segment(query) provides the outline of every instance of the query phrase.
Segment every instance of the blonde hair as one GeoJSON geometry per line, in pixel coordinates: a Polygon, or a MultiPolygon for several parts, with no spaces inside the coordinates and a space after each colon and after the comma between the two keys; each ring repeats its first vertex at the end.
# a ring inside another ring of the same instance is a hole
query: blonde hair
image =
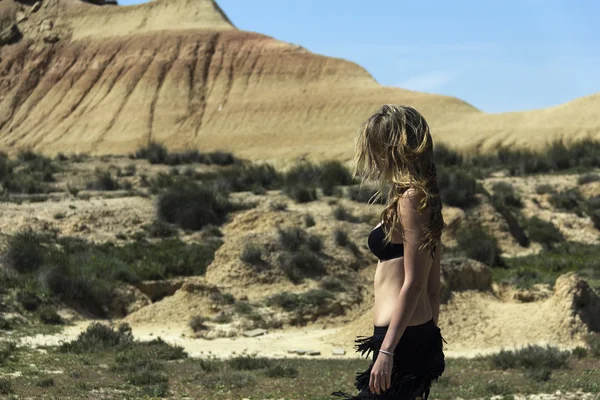
{"type": "Polygon", "coordinates": [[[445,226],[442,214],[442,205],[437,182],[436,168],[433,157],[433,143],[428,124],[422,115],[412,107],[389,104],[385,104],[374,114],[367,119],[358,130],[355,142],[355,149],[353,177],[361,177],[361,186],[367,181],[374,181],[380,186],[370,202],[373,202],[380,198],[383,187],[391,183],[388,193],[385,208],[380,215],[385,234],[385,241],[390,244],[392,236],[392,227],[398,226],[403,234],[397,207],[399,198],[410,188],[422,195],[418,210],[421,215],[427,206],[431,207],[431,218],[428,224],[424,227],[425,235],[419,246],[419,251],[428,248],[433,252],[445,226]]]}

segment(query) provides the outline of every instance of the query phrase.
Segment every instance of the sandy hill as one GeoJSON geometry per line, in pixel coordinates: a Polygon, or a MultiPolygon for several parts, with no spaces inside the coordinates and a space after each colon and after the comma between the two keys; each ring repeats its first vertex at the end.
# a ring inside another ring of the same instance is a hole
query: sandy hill
{"type": "Polygon", "coordinates": [[[56,152],[128,153],[151,140],[163,142],[173,149],[198,148],[203,150],[224,149],[252,159],[286,160],[308,154],[313,157],[349,159],[353,149],[353,135],[360,122],[384,102],[415,105],[428,119],[437,139],[461,148],[493,148],[501,144],[535,147],[557,138],[600,137],[600,96],[596,95],[553,108],[528,112],[487,115],[459,99],[380,86],[362,67],[348,61],[314,54],[301,47],[279,41],[268,36],[237,30],[213,0],[158,0],[138,6],[99,6],[74,0],[44,0],[40,7],[24,1],[0,0],[0,53],[0,148],[11,151],[28,146],[51,154],[56,152]]]}

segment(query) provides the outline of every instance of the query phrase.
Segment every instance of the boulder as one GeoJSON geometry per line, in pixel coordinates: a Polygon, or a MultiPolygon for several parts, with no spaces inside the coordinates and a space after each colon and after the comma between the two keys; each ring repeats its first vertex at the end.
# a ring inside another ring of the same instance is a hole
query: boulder
{"type": "Polygon", "coordinates": [[[561,323],[568,325],[569,330],[575,335],[588,333],[588,331],[600,332],[600,298],[589,285],[586,281],[581,278],[578,274],[572,272],[559,276],[555,282],[553,299],[554,303],[554,307],[560,314],[569,317],[561,319],[561,323]]]}
{"type": "Polygon", "coordinates": [[[0,46],[15,43],[22,37],[17,24],[17,8],[14,2],[10,1],[0,1],[0,46]]]}
{"type": "Polygon", "coordinates": [[[472,259],[461,257],[445,259],[441,261],[441,273],[440,294],[441,302],[446,303],[450,298],[451,292],[455,291],[472,290],[480,290],[484,291],[491,290],[492,280],[492,272],[490,268],[481,262],[472,259]]]}

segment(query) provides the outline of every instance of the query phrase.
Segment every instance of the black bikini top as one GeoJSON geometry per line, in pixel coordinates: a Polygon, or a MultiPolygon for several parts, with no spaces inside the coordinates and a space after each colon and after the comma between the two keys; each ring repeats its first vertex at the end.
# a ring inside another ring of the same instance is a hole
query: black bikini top
{"type": "Polygon", "coordinates": [[[387,243],[384,241],[385,235],[381,224],[378,227],[372,230],[368,237],[368,246],[372,253],[380,260],[387,260],[404,256],[404,247],[402,243],[387,243]]]}
{"type": "MultiPolygon", "coordinates": [[[[385,243],[385,234],[383,230],[383,226],[379,225],[378,227],[372,230],[368,237],[368,246],[372,253],[380,260],[387,260],[395,258],[403,257],[404,253],[404,248],[403,243],[385,243]]],[[[435,258],[436,245],[432,247],[431,252],[432,258],[435,258]]]]}

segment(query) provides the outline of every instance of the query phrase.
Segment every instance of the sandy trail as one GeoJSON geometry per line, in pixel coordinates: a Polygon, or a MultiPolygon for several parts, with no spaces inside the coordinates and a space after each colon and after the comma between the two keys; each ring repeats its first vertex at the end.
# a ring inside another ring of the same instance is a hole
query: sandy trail
{"type": "MultiPolygon", "coordinates": [[[[243,336],[232,338],[223,338],[209,339],[188,337],[189,331],[186,326],[154,326],[144,325],[131,327],[136,339],[144,341],[151,340],[160,337],[170,344],[182,346],[190,356],[203,358],[212,356],[222,359],[226,359],[244,353],[274,358],[321,358],[325,359],[354,358],[362,358],[359,354],[354,351],[352,340],[335,340],[339,335],[342,328],[335,328],[321,329],[315,328],[276,330],[270,331],[261,336],[251,338],[243,336]],[[291,349],[316,350],[322,354],[316,356],[300,355],[287,352],[291,349]],[[342,348],[346,351],[345,355],[332,355],[332,348],[342,348]]],[[[92,321],[82,321],[73,325],[65,327],[64,331],[58,334],[29,336],[21,339],[20,345],[31,347],[59,345],[61,342],[74,340],[92,321]]],[[[445,353],[448,358],[464,357],[469,358],[479,355],[494,353],[502,349],[518,348],[527,344],[523,342],[516,342],[512,344],[505,343],[495,346],[485,346],[467,347],[465,343],[453,343],[446,345],[445,353]]],[[[550,344],[563,349],[571,349],[575,344],[558,343],[546,340],[538,340],[527,343],[543,345],[550,344]]]]}

